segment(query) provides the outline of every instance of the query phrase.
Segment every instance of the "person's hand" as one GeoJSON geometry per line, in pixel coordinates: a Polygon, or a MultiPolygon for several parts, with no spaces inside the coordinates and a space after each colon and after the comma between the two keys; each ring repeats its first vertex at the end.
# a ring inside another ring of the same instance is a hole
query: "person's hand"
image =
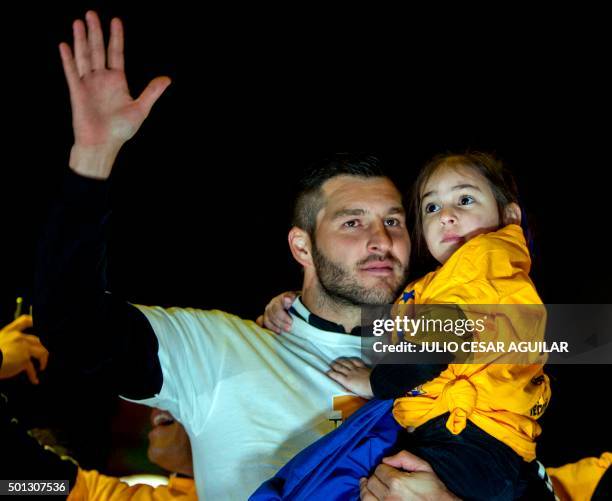
{"type": "Polygon", "coordinates": [[[298,295],[294,292],[284,292],[272,299],[267,305],[263,314],[257,318],[256,323],[261,326],[280,334],[282,331],[289,332],[292,324],[292,319],[287,310],[288,310],[298,295]]]}
{"type": "Polygon", "coordinates": [[[124,40],[122,23],[117,17],[112,20],[108,48],[105,54],[104,40],[99,18],[95,12],[89,10],[86,14],[87,30],[82,20],[75,20],[73,24],[74,54],[68,43],[61,43],[59,47],[65,76],[69,87],[75,142],[71,153],[70,166],[74,171],[83,176],[106,179],[110,174],[115,157],[122,145],[135,134],[149,113],[153,105],[170,83],[169,77],[158,77],[152,80],[136,100],[130,96],[124,70],[124,57],[123,50],[124,40]]]}
{"type": "Polygon", "coordinates": [[[36,370],[32,361],[32,358],[38,359],[40,371],[46,369],[49,354],[47,350],[41,343],[37,336],[26,334],[22,331],[32,326],[32,317],[28,315],[23,315],[0,330],[0,351],[2,351],[2,363],[0,367],[0,379],[10,378],[18,374],[24,370],[32,384],[39,384],[36,370]]]}
{"type": "Polygon", "coordinates": [[[420,458],[406,451],[402,451],[392,456],[383,459],[383,463],[378,466],[371,477],[360,479],[360,500],[365,501],[392,501],[417,500],[455,501],[459,499],[450,492],[439,479],[429,464],[420,458]]]}
{"type": "Polygon", "coordinates": [[[371,369],[365,365],[362,360],[354,358],[338,358],[331,364],[331,368],[327,373],[329,377],[343,386],[350,391],[363,398],[369,399],[373,398],[373,393],[370,380],[371,369]]]}

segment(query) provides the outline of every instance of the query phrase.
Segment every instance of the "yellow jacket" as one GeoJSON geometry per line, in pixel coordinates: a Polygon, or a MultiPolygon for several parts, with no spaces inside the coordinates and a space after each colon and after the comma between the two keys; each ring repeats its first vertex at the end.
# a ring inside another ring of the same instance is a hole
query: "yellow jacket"
{"type": "Polygon", "coordinates": [[[94,470],[83,470],[79,468],[76,483],[68,497],[68,501],[92,501],[96,500],[103,501],[109,500],[132,501],[163,501],[170,500],[197,501],[196,487],[193,479],[170,476],[169,484],[155,487],[143,484],[129,485],[118,478],[103,475],[94,470]]]}
{"type": "MultiPolygon", "coordinates": [[[[450,411],[446,426],[455,435],[465,428],[467,419],[486,432],[509,446],[527,461],[535,459],[535,439],[542,432],[537,419],[544,411],[550,399],[549,379],[543,372],[541,363],[518,365],[502,363],[474,363],[470,364],[452,364],[435,379],[419,387],[419,395],[400,398],[394,403],[393,414],[400,425],[417,427],[438,416],[450,411]]],[[[398,304],[450,304],[481,305],[542,304],[529,275],[531,261],[522,230],[518,225],[510,225],[495,232],[480,235],[467,242],[452,255],[444,265],[408,286],[403,297],[412,296],[407,301],[399,300],[398,304]]],[[[534,321],[542,335],[546,316],[543,307],[536,310],[538,318],[526,318],[522,315],[505,315],[496,322],[494,327],[505,340],[524,339],[521,334],[526,327],[532,330],[534,321]]]]}

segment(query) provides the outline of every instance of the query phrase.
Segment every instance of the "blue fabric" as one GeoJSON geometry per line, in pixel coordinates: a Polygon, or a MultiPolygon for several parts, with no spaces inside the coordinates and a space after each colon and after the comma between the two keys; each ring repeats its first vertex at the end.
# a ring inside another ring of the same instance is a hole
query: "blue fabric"
{"type": "Polygon", "coordinates": [[[302,451],[289,462],[271,479],[263,483],[249,499],[253,501],[264,501],[290,499],[295,500],[315,500],[319,499],[328,501],[354,499],[359,499],[359,479],[368,476],[384,457],[392,453],[401,429],[391,414],[393,400],[374,400],[367,403],[338,428],[302,451]]]}

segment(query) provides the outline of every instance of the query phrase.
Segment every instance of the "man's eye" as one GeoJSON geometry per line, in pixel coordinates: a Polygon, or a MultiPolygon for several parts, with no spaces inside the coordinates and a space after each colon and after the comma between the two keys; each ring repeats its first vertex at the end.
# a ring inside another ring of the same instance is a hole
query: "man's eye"
{"type": "Polygon", "coordinates": [[[344,223],[343,224],[344,227],[353,228],[357,227],[359,225],[359,221],[357,220],[351,220],[344,223]]]}
{"type": "Polygon", "coordinates": [[[389,227],[393,227],[400,226],[400,222],[398,219],[394,218],[389,218],[385,220],[385,225],[389,227]]]}
{"type": "Polygon", "coordinates": [[[440,210],[440,206],[436,204],[432,203],[430,203],[426,205],[425,209],[425,213],[428,214],[436,212],[440,210]]]}
{"type": "Polygon", "coordinates": [[[473,204],[475,200],[474,199],[472,196],[468,195],[465,195],[460,198],[460,205],[469,205],[473,204]]]}

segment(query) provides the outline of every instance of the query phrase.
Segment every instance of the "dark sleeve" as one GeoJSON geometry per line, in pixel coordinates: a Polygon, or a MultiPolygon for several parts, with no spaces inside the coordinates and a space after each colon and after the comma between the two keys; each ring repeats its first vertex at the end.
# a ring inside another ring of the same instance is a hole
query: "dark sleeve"
{"type": "MultiPolygon", "coordinates": [[[[418,386],[434,379],[447,368],[449,364],[455,361],[454,355],[449,352],[441,352],[427,355],[426,363],[416,363],[419,359],[412,355],[405,353],[389,353],[375,366],[370,375],[370,381],[373,393],[376,398],[384,399],[399,398],[418,386]]],[[[449,304],[429,304],[425,305],[417,305],[419,316],[436,319],[465,319],[465,315],[460,306],[449,304]]],[[[428,340],[437,341],[445,341],[452,333],[443,332],[439,333],[432,331],[427,334],[428,340]],[[443,337],[432,337],[440,334],[443,337]]],[[[466,333],[461,335],[463,340],[472,340],[472,334],[466,333]]]]}
{"type": "Polygon", "coordinates": [[[373,393],[376,398],[383,399],[393,399],[402,397],[409,391],[426,382],[435,379],[441,372],[447,368],[448,364],[412,364],[406,363],[402,364],[384,363],[380,363],[374,367],[370,375],[370,381],[373,393]]]}
{"type": "Polygon", "coordinates": [[[157,339],[146,317],[135,307],[107,291],[106,262],[106,229],[110,214],[108,208],[109,182],[85,178],[69,170],[65,173],[60,195],[53,205],[38,248],[33,311],[36,332],[52,354],[69,361],[76,370],[88,373],[104,370],[113,375],[114,391],[129,398],[140,399],[151,397],[161,389],[162,375],[157,353],[158,347],[157,339]]]}

